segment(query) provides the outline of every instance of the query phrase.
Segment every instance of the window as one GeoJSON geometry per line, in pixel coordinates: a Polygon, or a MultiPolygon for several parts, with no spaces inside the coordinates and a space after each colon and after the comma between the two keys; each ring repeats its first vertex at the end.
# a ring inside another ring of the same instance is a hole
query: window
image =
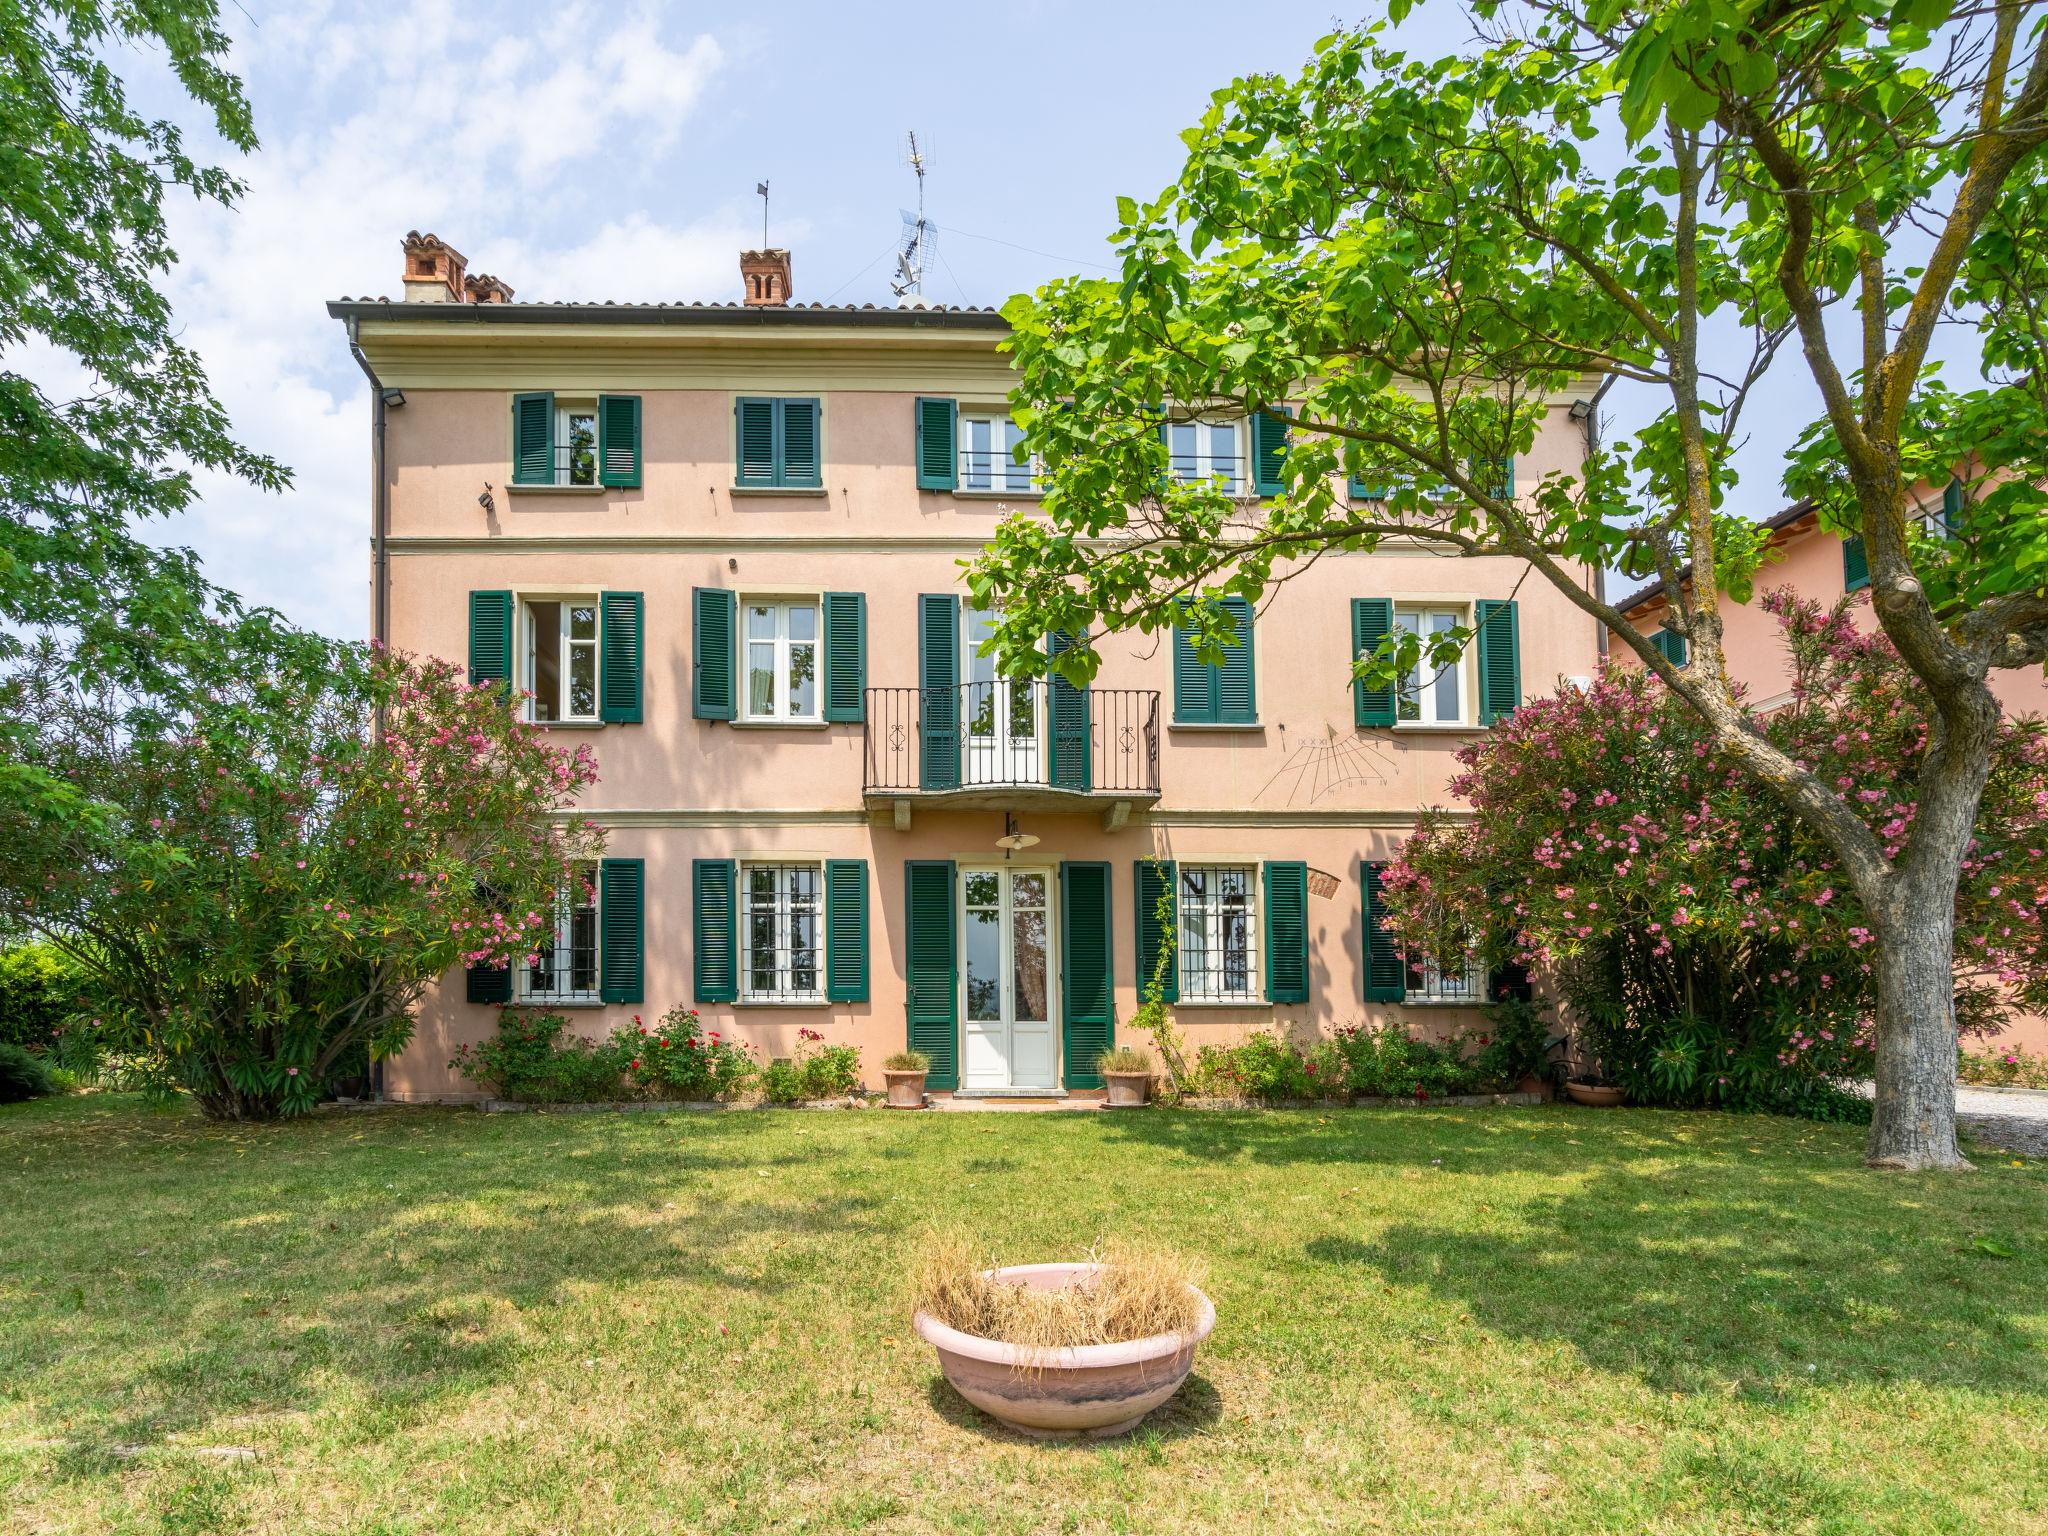
{"type": "Polygon", "coordinates": [[[1004,414],[962,414],[958,421],[961,435],[959,485],[960,490],[1026,492],[1039,488],[1039,464],[1034,455],[1021,464],[1015,460],[1014,451],[1024,440],[1023,429],[1004,414]]]}
{"type": "Polygon", "coordinates": [[[822,904],[822,870],[817,863],[745,864],[740,868],[743,908],[741,968],[744,1000],[772,1002],[813,1002],[822,1000],[820,933],[822,904]]]}
{"type": "Polygon", "coordinates": [[[1463,967],[1444,972],[1434,960],[1411,961],[1408,966],[1406,997],[1408,1003],[1452,1005],[1479,1005],[1486,1001],[1484,972],[1469,956],[1463,967]]]}
{"type": "Polygon", "coordinates": [[[1182,1001],[1247,1002],[1259,1000],[1256,945],[1256,870],[1251,866],[1181,866],[1178,911],[1182,1001]]]}
{"type": "Polygon", "coordinates": [[[1237,644],[1224,646],[1221,662],[1208,663],[1196,652],[1192,628],[1176,623],[1173,634],[1174,724],[1256,726],[1257,722],[1253,615],[1248,599],[1231,594],[1216,601],[1232,623],[1237,644]]]}
{"type": "Polygon", "coordinates": [[[813,398],[741,397],[735,401],[735,486],[742,488],[822,488],[820,400],[813,398]]]}
{"type": "Polygon", "coordinates": [[[526,687],[531,693],[528,718],[537,722],[596,721],[599,717],[598,686],[599,662],[599,604],[597,596],[573,599],[527,599],[522,605],[526,635],[526,687]]]}
{"type": "MultiPolygon", "coordinates": [[[[1417,724],[1465,724],[1462,660],[1455,660],[1438,670],[1431,670],[1426,653],[1403,675],[1397,695],[1397,722],[1417,724]]],[[[1401,633],[1420,635],[1426,648],[1429,636],[1443,633],[1467,623],[1467,613],[1461,608],[1398,608],[1394,620],[1401,633]]]]}
{"type": "Polygon", "coordinates": [[[744,719],[764,721],[814,721],[819,719],[818,676],[819,611],[816,603],[749,600],[745,606],[746,693],[744,719]]]}
{"type": "Polygon", "coordinates": [[[552,933],[537,947],[535,963],[519,969],[521,999],[532,1002],[598,1002],[598,912],[595,864],[577,865],[567,883],[557,892],[552,933]]]}
{"type": "Polygon", "coordinates": [[[1235,422],[1191,422],[1168,422],[1165,428],[1171,474],[1177,481],[1188,482],[1220,478],[1226,491],[1235,495],[1244,488],[1244,470],[1240,457],[1240,425],[1235,422]]]}

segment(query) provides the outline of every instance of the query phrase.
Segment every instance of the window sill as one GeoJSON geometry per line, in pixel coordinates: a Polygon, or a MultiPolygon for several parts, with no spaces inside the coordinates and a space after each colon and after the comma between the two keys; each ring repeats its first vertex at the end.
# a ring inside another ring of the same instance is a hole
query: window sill
{"type": "Polygon", "coordinates": [[[819,1008],[828,1006],[828,1000],[821,996],[797,998],[755,998],[741,997],[733,1006],[740,1008],[785,1009],[819,1008]]]}
{"type": "Polygon", "coordinates": [[[1407,997],[1401,1000],[1401,1006],[1437,1009],[1469,1009],[1488,1006],[1486,998],[1452,999],[1407,997]]]}
{"type": "Polygon", "coordinates": [[[608,1005],[600,999],[554,999],[542,997],[524,997],[516,1000],[514,1006],[536,1009],[590,1010],[602,1009],[608,1005]]]}
{"type": "Polygon", "coordinates": [[[1199,732],[1236,732],[1240,733],[1259,732],[1265,729],[1264,723],[1259,721],[1239,722],[1194,722],[1168,721],[1168,729],[1174,731],[1199,732]]]}
{"type": "Polygon", "coordinates": [[[1476,724],[1434,724],[1414,722],[1397,722],[1392,728],[1397,734],[1414,735],[1467,735],[1484,733],[1489,727],[1476,724]]]}
{"type": "Polygon", "coordinates": [[[759,730],[823,731],[832,723],[821,720],[735,719],[729,723],[734,729],[759,730]]]}
{"type": "Polygon", "coordinates": [[[731,495],[738,497],[790,497],[825,498],[830,494],[825,486],[767,486],[733,485],[729,487],[731,495]]]}
{"type": "Polygon", "coordinates": [[[950,493],[959,499],[983,501],[999,501],[1011,499],[1035,501],[1041,500],[1045,494],[1044,489],[981,489],[959,488],[950,493]]]}
{"type": "Polygon", "coordinates": [[[515,495],[534,494],[559,494],[577,496],[589,496],[600,495],[616,489],[630,489],[626,487],[613,487],[598,485],[552,484],[509,482],[503,488],[515,495]]]}
{"type": "Polygon", "coordinates": [[[594,731],[602,729],[609,723],[601,720],[576,720],[554,721],[528,720],[523,722],[538,729],[553,730],[594,731]]]}
{"type": "Polygon", "coordinates": [[[1242,999],[1183,999],[1169,1006],[1175,1008],[1213,1009],[1270,1009],[1276,1006],[1271,1000],[1261,997],[1242,999]]]}

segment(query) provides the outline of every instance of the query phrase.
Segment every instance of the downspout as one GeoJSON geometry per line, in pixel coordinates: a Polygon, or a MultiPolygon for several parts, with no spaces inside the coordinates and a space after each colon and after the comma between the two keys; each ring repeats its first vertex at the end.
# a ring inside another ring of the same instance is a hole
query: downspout
{"type": "MultiPolygon", "coordinates": [[[[372,641],[379,649],[388,645],[388,492],[385,468],[386,401],[384,387],[359,344],[359,320],[352,314],[347,321],[348,348],[367,378],[372,390],[371,442],[373,483],[372,514],[372,641]]],[[[370,1101],[385,1101],[385,1063],[373,1057],[368,1061],[370,1101]]],[[[380,740],[384,730],[384,712],[380,704],[373,729],[380,740]]]]}
{"type": "MultiPolygon", "coordinates": [[[[1588,458],[1596,453],[1600,445],[1599,409],[1605,396],[1617,381],[1617,375],[1609,374],[1602,381],[1591,398],[1586,416],[1582,424],[1588,458]]],[[[1599,660],[1604,665],[1610,657],[1610,635],[1606,624],[1596,619],[1596,647],[1599,660]]],[[[1602,604],[1606,604],[1605,580],[1606,572],[1604,566],[1595,566],[1593,573],[1593,596],[1602,604]]]]}

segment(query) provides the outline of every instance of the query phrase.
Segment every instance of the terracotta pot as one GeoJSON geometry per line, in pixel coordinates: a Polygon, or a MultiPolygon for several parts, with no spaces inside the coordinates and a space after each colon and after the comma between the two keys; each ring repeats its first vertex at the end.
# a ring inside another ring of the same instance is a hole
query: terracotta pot
{"type": "Polygon", "coordinates": [[[1151,1072],[1120,1073],[1105,1072],[1104,1077],[1107,1088],[1107,1103],[1109,1107],[1142,1107],[1148,1102],[1151,1072]]]}
{"type": "MultiPolygon", "coordinates": [[[[1023,1433],[1044,1438],[1109,1437],[1126,1433],[1176,1392],[1191,1370],[1196,1347],[1215,1327],[1215,1308],[1198,1290],[1199,1316],[1190,1335],[1168,1334],[1127,1342],[1028,1352],[1015,1345],[961,1333],[919,1311],[913,1327],[936,1351],[946,1380],[967,1402],[1023,1433]]],[[[1099,1266],[1083,1263],[1055,1263],[1006,1267],[985,1273],[1039,1290],[1057,1289],[1092,1277],[1099,1266]]]]}
{"type": "Polygon", "coordinates": [[[1547,1099],[1551,1096],[1551,1088],[1548,1080],[1542,1076],[1531,1074],[1521,1079],[1518,1085],[1518,1091],[1525,1094],[1539,1095],[1547,1099]]]}
{"type": "Polygon", "coordinates": [[[1624,1095],[1620,1086],[1597,1086],[1568,1080],[1565,1086],[1568,1094],[1574,1102],[1591,1107],[1616,1107],[1622,1103],[1624,1095]]]}
{"type": "Polygon", "coordinates": [[[884,1070],[888,1106],[893,1108],[922,1109],[925,1101],[924,1086],[927,1074],[921,1071],[906,1071],[884,1070]]]}

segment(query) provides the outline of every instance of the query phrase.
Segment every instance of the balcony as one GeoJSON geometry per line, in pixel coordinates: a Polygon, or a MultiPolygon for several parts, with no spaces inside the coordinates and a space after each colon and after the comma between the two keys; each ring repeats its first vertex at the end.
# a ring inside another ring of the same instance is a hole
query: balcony
{"type": "Polygon", "coordinates": [[[872,688],[866,691],[863,798],[870,811],[892,811],[898,829],[908,829],[912,808],[1100,812],[1109,830],[1122,826],[1131,810],[1159,799],[1160,694],[1150,690],[1075,688],[1063,682],[998,680],[938,689],[872,688]]]}

